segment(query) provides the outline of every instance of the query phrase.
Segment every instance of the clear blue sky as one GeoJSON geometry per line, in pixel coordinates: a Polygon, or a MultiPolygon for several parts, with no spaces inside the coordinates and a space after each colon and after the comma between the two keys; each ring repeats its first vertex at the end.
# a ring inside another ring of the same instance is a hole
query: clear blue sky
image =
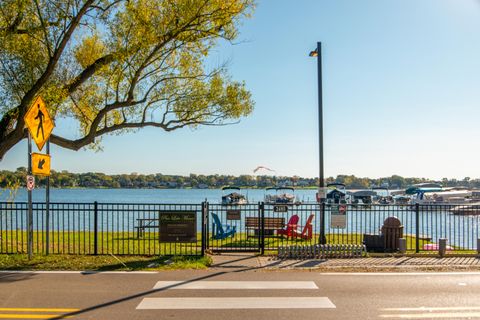
{"type": "MultiPolygon", "coordinates": [[[[316,60],[307,56],[320,40],[323,45],[324,91],[325,175],[353,174],[357,176],[380,177],[394,175],[440,178],[480,177],[480,0],[298,0],[259,0],[253,18],[244,22],[236,45],[220,44],[211,59],[211,63],[229,60],[232,78],[245,81],[256,103],[255,113],[237,125],[225,127],[212,127],[168,133],[153,129],[145,129],[134,134],[103,138],[103,153],[86,150],[75,152],[52,146],[52,169],[78,172],[191,174],[251,174],[255,166],[262,165],[275,169],[278,175],[318,176],[317,85],[316,60]]],[[[27,164],[27,144],[21,143],[12,150],[0,164],[1,169],[14,169],[27,164]]],[[[69,125],[57,123],[56,132],[61,133],[71,130],[69,125]]]]}

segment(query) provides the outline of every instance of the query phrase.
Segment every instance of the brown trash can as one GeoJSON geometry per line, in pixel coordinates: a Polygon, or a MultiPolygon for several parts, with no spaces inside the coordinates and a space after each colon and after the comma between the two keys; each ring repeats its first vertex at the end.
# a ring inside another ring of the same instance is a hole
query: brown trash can
{"type": "Polygon", "coordinates": [[[399,239],[403,237],[403,226],[398,218],[394,216],[385,219],[382,227],[380,232],[384,235],[385,241],[385,251],[397,251],[399,247],[399,239]]]}

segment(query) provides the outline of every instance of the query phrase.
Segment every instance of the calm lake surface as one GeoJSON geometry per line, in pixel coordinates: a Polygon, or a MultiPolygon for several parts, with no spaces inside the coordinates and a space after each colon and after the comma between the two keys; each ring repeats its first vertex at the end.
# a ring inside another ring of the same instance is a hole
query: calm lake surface
{"type": "MultiPolygon", "coordinates": [[[[211,203],[221,203],[222,189],[50,189],[50,202],[86,203],[90,203],[95,201],[103,203],[165,203],[172,204],[176,203],[183,204],[195,204],[200,203],[206,199],[211,203]]],[[[265,191],[261,189],[242,189],[242,193],[247,197],[249,202],[254,203],[264,200],[265,191]]],[[[315,196],[316,190],[311,189],[307,190],[296,190],[295,194],[300,201],[307,202],[315,201],[315,196]]],[[[35,189],[33,192],[33,202],[45,202],[45,189],[35,189]]],[[[15,197],[15,202],[24,202],[28,201],[26,189],[19,189],[15,197]]],[[[6,201],[10,196],[8,191],[4,191],[0,196],[0,201],[6,201]]]]}

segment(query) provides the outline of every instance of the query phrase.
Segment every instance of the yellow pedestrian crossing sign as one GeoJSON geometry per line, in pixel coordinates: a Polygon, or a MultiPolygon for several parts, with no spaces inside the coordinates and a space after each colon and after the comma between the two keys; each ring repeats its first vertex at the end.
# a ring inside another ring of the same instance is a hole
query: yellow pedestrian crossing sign
{"type": "Polygon", "coordinates": [[[37,146],[41,151],[45,143],[48,139],[54,127],[54,123],[49,114],[46,107],[45,103],[42,98],[38,96],[25,115],[24,120],[29,130],[31,135],[37,146]]]}
{"type": "Polygon", "coordinates": [[[51,159],[50,155],[41,154],[37,153],[32,153],[32,173],[36,175],[49,176],[50,174],[50,165],[51,159]]]}

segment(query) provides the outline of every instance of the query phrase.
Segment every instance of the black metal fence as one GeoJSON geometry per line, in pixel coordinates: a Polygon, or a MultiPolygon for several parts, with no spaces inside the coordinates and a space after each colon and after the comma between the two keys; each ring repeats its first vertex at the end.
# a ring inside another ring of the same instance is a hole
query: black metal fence
{"type": "MultiPolygon", "coordinates": [[[[259,203],[239,206],[208,205],[207,249],[214,251],[256,251],[261,252],[277,250],[279,246],[296,245],[311,245],[321,243],[350,244],[363,244],[367,236],[381,236],[393,227],[382,228],[386,219],[390,217],[398,218],[400,225],[395,234],[406,239],[406,250],[410,253],[438,253],[438,242],[440,238],[446,238],[449,246],[447,252],[467,253],[475,254],[479,251],[480,225],[480,205],[355,205],[351,204],[341,205],[332,205],[312,203],[305,203],[287,206],[259,203]],[[222,225],[219,232],[218,224],[222,225]]],[[[381,251],[389,251],[388,245],[384,243],[382,248],[375,248],[381,251]]]]}
{"type": "MultiPolygon", "coordinates": [[[[33,203],[33,253],[72,254],[95,254],[136,255],[203,255],[204,243],[202,228],[202,209],[205,207],[201,204],[142,204],[98,203],[51,203],[47,214],[46,203],[33,203]],[[166,242],[160,241],[159,224],[159,216],[161,212],[186,212],[194,212],[197,218],[196,227],[200,227],[193,241],[185,242],[166,242]]],[[[0,253],[26,253],[28,244],[27,237],[27,223],[28,205],[24,203],[0,203],[0,253]]]]}
{"type": "MultiPolygon", "coordinates": [[[[384,222],[388,217],[397,217],[401,225],[398,229],[406,240],[407,252],[438,253],[437,243],[440,238],[448,239],[449,251],[475,254],[478,250],[479,237],[480,205],[328,205],[315,203],[294,205],[273,205],[264,203],[229,206],[206,203],[199,204],[135,204],[105,203],[50,203],[48,212],[45,203],[33,203],[33,252],[37,254],[104,254],[127,255],[203,255],[205,251],[252,251],[256,252],[275,251],[279,246],[294,245],[308,245],[320,243],[362,244],[368,236],[381,235],[384,222]],[[186,243],[162,238],[160,217],[163,212],[190,212],[195,214],[195,235],[186,243]]],[[[27,225],[28,203],[0,203],[0,253],[27,253],[27,225]]]]}

